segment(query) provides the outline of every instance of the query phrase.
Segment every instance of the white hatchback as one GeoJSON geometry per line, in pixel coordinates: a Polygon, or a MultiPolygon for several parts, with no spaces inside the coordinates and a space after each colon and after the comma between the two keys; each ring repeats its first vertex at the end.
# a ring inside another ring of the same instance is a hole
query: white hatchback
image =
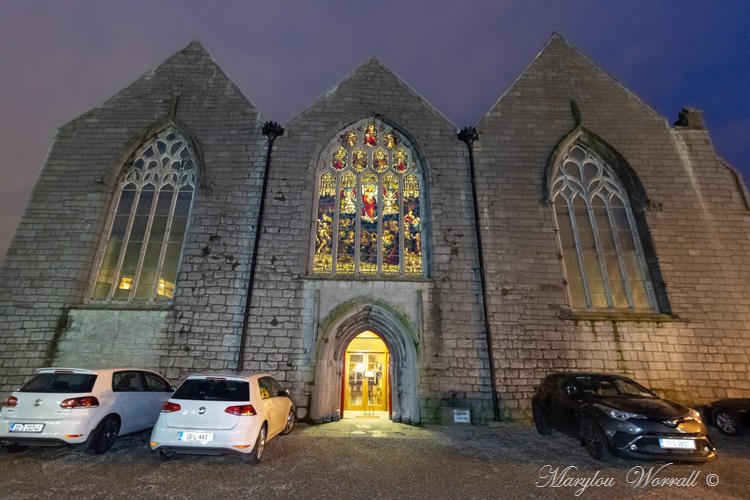
{"type": "Polygon", "coordinates": [[[35,376],[9,397],[0,411],[0,442],[10,452],[20,451],[34,445],[84,444],[87,450],[97,454],[107,451],[113,444],[117,436],[144,430],[153,426],[159,416],[161,408],[175,388],[156,372],[135,368],[99,369],[94,370],[71,368],[44,368],[38,370],[35,376]]]}
{"type": "Polygon", "coordinates": [[[279,434],[283,435],[291,432],[296,422],[295,408],[288,391],[284,390],[277,380],[267,374],[248,375],[195,375],[187,378],[164,405],[160,416],[152,432],[150,447],[166,458],[171,458],[176,454],[217,455],[235,453],[257,464],[261,460],[267,441],[279,434]]]}

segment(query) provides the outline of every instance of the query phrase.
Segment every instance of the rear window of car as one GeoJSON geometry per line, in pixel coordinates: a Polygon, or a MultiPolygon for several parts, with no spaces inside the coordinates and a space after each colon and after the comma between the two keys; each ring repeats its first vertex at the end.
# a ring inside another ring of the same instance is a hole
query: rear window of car
{"type": "Polygon", "coordinates": [[[249,383],[244,381],[217,379],[188,379],[182,383],[172,396],[171,399],[175,399],[207,401],[213,400],[218,401],[249,401],[249,383]]]}
{"type": "Polygon", "coordinates": [[[92,391],[97,375],[93,374],[85,374],[65,372],[56,372],[52,373],[39,373],[20,388],[20,392],[47,393],[87,393],[92,391]]]}

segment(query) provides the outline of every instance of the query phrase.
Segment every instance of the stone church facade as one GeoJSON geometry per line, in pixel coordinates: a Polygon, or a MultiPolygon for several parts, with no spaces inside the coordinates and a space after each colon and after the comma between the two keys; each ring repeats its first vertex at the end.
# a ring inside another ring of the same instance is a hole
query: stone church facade
{"type": "Polygon", "coordinates": [[[175,381],[193,372],[246,370],[270,372],[292,391],[301,418],[320,422],[340,417],[356,382],[386,380],[383,407],[395,421],[437,422],[444,408],[470,408],[473,423],[530,416],[530,395],[545,373],[568,370],[622,372],[678,401],[697,404],[723,397],[750,397],[750,205],[742,177],[715,154],[700,111],[685,109],[673,126],[561,37],[555,35],[477,125],[460,130],[376,58],[369,60],[284,126],[268,121],[196,41],[105,102],[58,129],[26,211],[0,271],[0,392],[7,394],[40,366],[142,366],[156,369],[175,381]],[[349,350],[363,332],[381,340],[388,353],[384,363],[361,367],[349,350]]]}

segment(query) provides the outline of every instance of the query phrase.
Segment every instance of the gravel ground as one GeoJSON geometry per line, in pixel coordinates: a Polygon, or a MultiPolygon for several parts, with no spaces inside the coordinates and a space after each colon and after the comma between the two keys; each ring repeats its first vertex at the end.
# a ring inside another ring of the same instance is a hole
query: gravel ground
{"type": "Polygon", "coordinates": [[[439,426],[414,427],[398,424],[346,420],[319,426],[298,425],[292,434],[270,440],[262,464],[255,466],[233,457],[182,456],[166,463],[148,450],[149,432],[121,437],[109,452],[96,457],[74,447],[38,448],[13,455],[0,449],[0,497],[17,499],[58,498],[91,499],[95,498],[138,499],[288,498],[364,499],[509,498],[746,498],[750,495],[750,436],[729,438],[713,433],[720,455],[717,461],[701,464],[671,464],[619,459],[603,464],[590,458],[574,439],[559,433],[542,437],[530,427],[511,423],[496,426],[445,427],[439,426]],[[573,487],[572,480],[598,479],[600,483],[583,488],[583,483],[573,487]],[[635,484],[639,471],[647,474],[652,470],[651,482],[635,484]],[[656,485],[672,477],[676,485],[656,485]],[[556,468],[558,482],[548,481],[556,468]]]}

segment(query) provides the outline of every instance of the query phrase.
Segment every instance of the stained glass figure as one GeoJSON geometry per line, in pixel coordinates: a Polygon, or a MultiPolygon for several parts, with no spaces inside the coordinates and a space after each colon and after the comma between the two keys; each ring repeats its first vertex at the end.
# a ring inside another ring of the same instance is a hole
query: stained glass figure
{"type": "Polygon", "coordinates": [[[348,131],[341,135],[340,140],[342,145],[350,148],[357,144],[357,136],[354,132],[348,131]]]}
{"type": "Polygon", "coordinates": [[[379,148],[375,150],[373,157],[373,166],[376,172],[381,173],[385,171],[388,167],[388,154],[386,150],[379,148]]]}
{"type": "Polygon", "coordinates": [[[318,215],[316,223],[316,244],[314,264],[314,273],[330,273],[332,269],[332,242],[336,187],[336,181],[334,175],[330,172],[324,172],[320,179],[318,207],[318,215]]]}
{"type": "Polygon", "coordinates": [[[352,164],[354,168],[357,172],[362,172],[367,166],[367,152],[361,148],[357,148],[352,155],[352,164]]]}
{"type": "Polygon", "coordinates": [[[391,149],[395,148],[397,144],[397,140],[394,134],[392,133],[388,133],[384,135],[384,144],[386,148],[391,149]]]}
{"type": "Polygon", "coordinates": [[[344,148],[340,147],[334,151],[332,161],[333,167],[338,170],[341,170],[345,168],[347,164],[346,160],[347,158],[347,152],[344,148]]]}
{"type": "Polygon", "coordinates": [[[405,237],[404,238],[406,247],[404,253],[406,274],[415,275],[421,275],[423,272],[422,255],[422,244],[421,237],[422,233],[421,210],[419,194],[419,179],[414,174],[408,174],[404,179],[404,207],[405,213],[403,219],[405,237]]]}
{"type": "Polygon", "coordinates": [[[393,167],[396,171],[401,172],[405,172],[408,168],[408,153],[403,149],[399,149],[395,151],[394,156],[393,167]]]}
{"type": "Polygon", "coordinates": [[[365,140],[365,144],[369,146],[377,146],[378,143],[377,132],[376,128],[374,124],[368,124],[366,130],[364,138],[365,140]]]}

